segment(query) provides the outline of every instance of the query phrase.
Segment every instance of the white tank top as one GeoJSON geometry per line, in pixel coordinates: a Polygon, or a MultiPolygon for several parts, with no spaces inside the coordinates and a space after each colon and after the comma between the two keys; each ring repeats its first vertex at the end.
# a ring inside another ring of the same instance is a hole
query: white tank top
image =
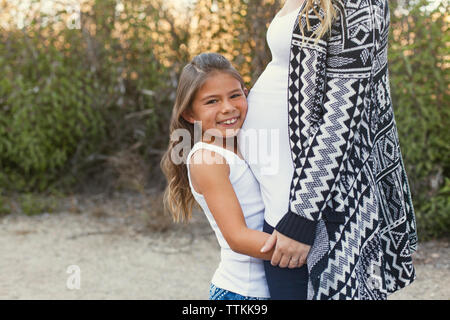
{"type": "Polygon", "coordinates": [[[294,170],[289,142],[287,97],[288,87],[288,73],[292,33],[300,8],[280,17],[276,15],[269,27],[267,33],[267,41],[272,54],[272,61],[268,64],[248,95],[248,110],[245,122],[238,136],[240,152],[249,165],[260,185],[262,196],[265,206],[265,219],[269,225],[274,227],[288,210],[289,195],[291,182],[294,170]],[[256,134],[257,143],[252,140],[256,134]]]}
{"type": "MultiPolygon", "coordinates": [[[[202,194],[197,193],[193,187],[190,175],[189,165],[187,165],[189,182],[192,193],[195,199],[203,210],[211,226],[215,233],[221,249],[221,261],[212,279],[212,283],[217,287],[237,293],[241,295],[254,297],[269,298],[270,296],[266,282],[265,273],[262,260],[234,252],[230,248],[217,225],[213,216],[202,194]]],[[[230,169],[229,178],[241,206],[247,227],[251,229],[262,231],[264,219],[264,205],[261,196],[259,185],[246,162],[233,152],[218,146],[201,142],[197,142],[188,154],[186,163],[189,164],[190,159],[195,152],[200,149],[207,149],[215,152],[224,157],[230,169]]]]}

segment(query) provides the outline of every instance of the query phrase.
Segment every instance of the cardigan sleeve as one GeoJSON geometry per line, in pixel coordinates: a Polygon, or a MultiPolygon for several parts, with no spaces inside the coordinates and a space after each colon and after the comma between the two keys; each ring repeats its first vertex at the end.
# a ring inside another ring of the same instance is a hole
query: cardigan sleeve
{"type": "MultiPolygon", "coordinates": [[[[318,45],[312,44],[310,34],[305,30],[305,36],[310,35],[306,45],[297,47],[293,45],[291,49],[290,80],[291,97],[289,101],[289,133],[294,166],[294,174],[292,178],[288,211],[274,228],[279,232],[302,243],[313,245],[317,221],[323,219],[323,212],[332,196],[336,183],[340,178],[341,167],[353,142],[354,133],[360,122],[363,106],[364,95],[370,82],[368,75],[371,69],[369,59],[362,59],[356,55],[361,52],[355,50],[355,57],[348,52],[344,54],[336,48],[343,48],[346,35],[337,36],[336,32],[345,32],[347,25],[345,18],[348,14],[355,14],[354,10],[348,12],[344,9],[345,15],[333,25],[333,44],[327,39],[322,39],[318,45]],[[369,70],[364,73],[356,72],[352,74],[353,70],[369,70]],[[340,44],[336,45],[336,39],[342,39],[340,44]],[[339,63],[346,60],[352,63],[339,63]],[[331,61],[333,67],[328,67],[331,61]]],[[[367,53],[373,46],[373,35],[367,34],[366,41],[367,53]]],[[[347,0],[343,0],[344,6],[347,0]]],[[[301,38],[301,33],[297,37],[301,38]]]]}

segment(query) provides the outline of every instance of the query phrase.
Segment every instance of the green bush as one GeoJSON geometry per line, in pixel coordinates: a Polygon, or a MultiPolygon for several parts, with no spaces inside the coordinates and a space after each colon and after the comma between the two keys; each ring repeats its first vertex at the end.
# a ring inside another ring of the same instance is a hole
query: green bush
{"type": "MultiPolygon", "coordinates": [[[[72,188],[78,183],[91,184],[96,176],[108,175],[113,180],[106,183],[114,184],[114,179],[118,174],[109,168],[111,159],[131,149],[143,158],[152,155],[148,150],[160,150],[166,145],[167,125],[174,88],[167,70],[155,56],[156,49],[166,43],[169,36],[167,32],[157,39],[152,36],[159,26],[159,16],[165,13],[159,9],[162,1],[154,1],[144,8],[135,2],[126,2],[118,13],[115,0],[91,1],[92,6],[83,12],[80,28],[71,29],[60,23],[68,13],[64,11],[56,13],[56,22],[43,23],[44,14],[30,14],[28,18],[31,22],[21,30],[12,28],[0,34],[0,133],[0,183],[6,190],[19,192],[55,190],[64,187],[72,188]],[[120,26],[120,32],[111,27],[115,23],[120,26]]],[[[150,158],[149,164],[159,160],[150,158]]],[[[165,53],[167,62],[170,56],[165,53]]]]}
{"type": "Polygon", "coordinates": [[[0,193],[0,216],[10,214],[11,212],[12,211],[7,199],[3,196],[0,193]]]}
{"type": "Polygon", "coordinates": [[[20,195],[18,200],[22,213],[23,213],[29,216],[45,213],[53,213],[58,207],[58,202],[56,198],[52,197],[44,197],[41,195],[29,193],[25,193],[20,195]]]}
{"type": "Polygon", "coordinates": [[[449,6],[443,2],[431,12],[423,10],[428,1],[422,0],[415,4],[408,5],[409,15],[396,15],[397,3],[391,1],[391,27],[389,57],[389,65],[392,97],[400,137],[401,147],[414,201],[419,234],[421,238],[448,236],[450,229],[450,196],[449,192],[450,154],[450,110],[448,90],[448,71],[445,66],[448,62],[448,44],[450,37],[446,20],[449,6]]]}
{"type": "MultiPolygon", "coordinates": [[[[104,124],[98,110],[93,107],[92,78],[88,73],[79,68],[72,67],[62,53],[51,48],[41,52],[35,49],[35,57],[29,60],[25,60],[19,65],[3,60],[0,66],[0,71],[4,76],[0,81],[0,94],[3,98],[0,104],[0,165],[3,170],[0,182],[6,187],[18,190],[27,190],[34,189],[42,191],[49,187],[50,183],[56,180],[73,156],[78,152],[90,152],[95,146],[95,140],[101,137],[104,124]]],[[[18,41],[17,46],[25,45],[18,41]]]]}

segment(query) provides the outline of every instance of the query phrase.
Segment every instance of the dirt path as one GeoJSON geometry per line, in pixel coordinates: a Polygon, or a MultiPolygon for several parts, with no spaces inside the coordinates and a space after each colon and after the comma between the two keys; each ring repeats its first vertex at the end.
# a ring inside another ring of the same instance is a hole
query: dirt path
{"type": "MultiPolygon", "coordinates": [[[[219,261],[219,248],[206,220],[197,215],[191,226],[180,226],[163,233],[143,233],[130,224],[125,223],[116,217],[100,217],[90,214],[58,213],[30,217],[16,214],[0,217],[0,238],[1,248],[0,271],[0,299],[207,299],[208,295],[209,282],[219,261]],[[68,279],[73,280],[76,273],[67,273],[68,267],[72,265],[78,266],[80,273],[80,288],[76,289],[77,282],[70,281],[68,289],[68,279]]],[[[422,243],[420,249],[415,258],[418,278],[412,285],[389,297],[393,299],[450,299],[450,245],[446,241],[422,243]]]]}

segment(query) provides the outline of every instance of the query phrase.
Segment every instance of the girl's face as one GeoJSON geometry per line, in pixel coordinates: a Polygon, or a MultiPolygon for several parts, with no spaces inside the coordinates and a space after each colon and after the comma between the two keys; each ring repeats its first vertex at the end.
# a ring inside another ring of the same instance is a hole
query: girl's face
{"type": "Polygon", "coordinates": [[[203,136],[210,136],[228,138],[236,136],[244,121],[246,116],[248,106],[246,97],[247,93],[247,89],[242,89],[240,82],[230,74],[223,72],[214,72],[198,90],[194,98],[191,109],[183,113],[183,117],[189,122],[201,121],[203,136]]]}

